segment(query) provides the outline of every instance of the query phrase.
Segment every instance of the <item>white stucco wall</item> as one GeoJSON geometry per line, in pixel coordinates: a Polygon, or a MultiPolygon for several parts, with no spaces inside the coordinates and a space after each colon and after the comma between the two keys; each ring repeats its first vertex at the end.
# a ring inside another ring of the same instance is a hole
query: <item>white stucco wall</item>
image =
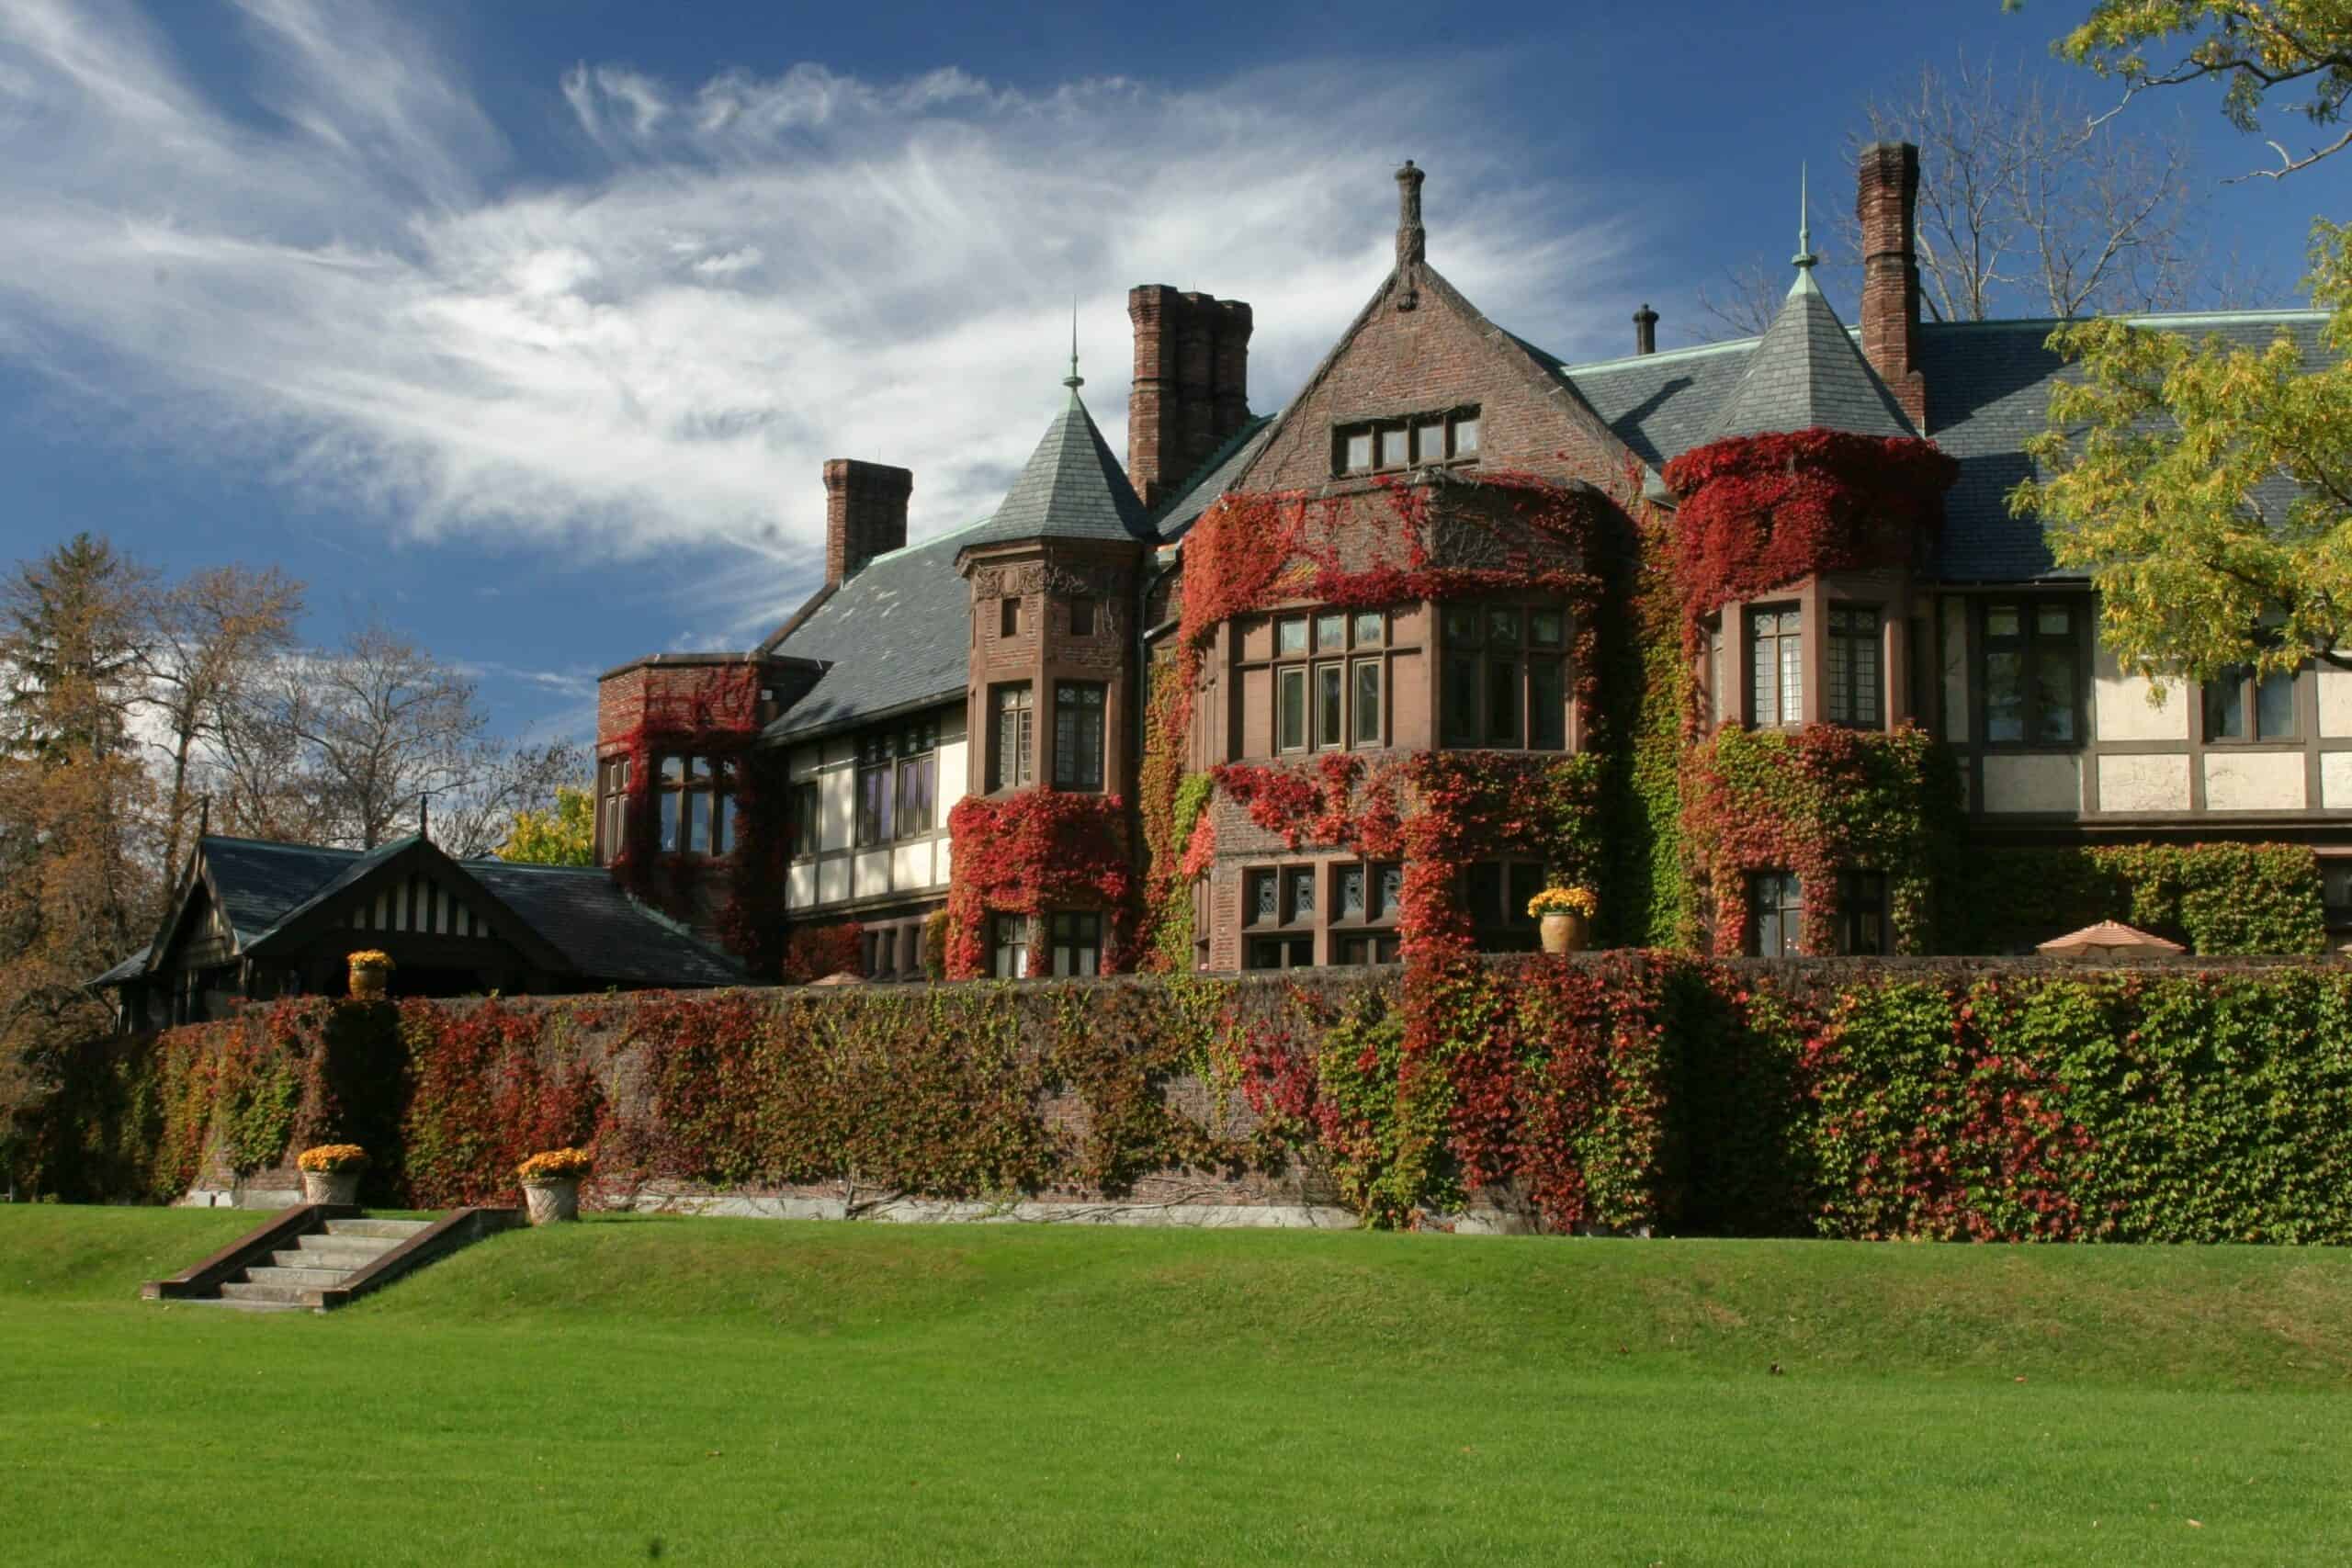
{"type": "Polygon", "coordinates": [[[2216,750],[2204,757],[2206,806],[2211,811],[2298,809],[2306,807],[2305,760],[2301,750],[2286,752],[2216,750]]]}
{"type": "Polygon", "coordinates": [[[2102,643],[2096,651],[2093,671],[2094,736],[2104,741],[2188,740],[2193,703],[2186,684],[2177,681],[2154,682],[2120,671],[2113,653],[2102,643]],[[2151,706],[2149,694],[2160,689],[2165,696],[2162,706],[2151,706]]]}
{"type": "Polygon", "coordinates": [[[1993,754],[1984,758],[1984,809],[1988,812],[2037,812],[2080,811],[2082,804],[2080,758],[2074,755],[2029,754],[2023,755],[1993,754]]]}
{"type": "Polygon", "coordinates": [[[2131,756],[2104,756],[2097,761],[2099,805],[2101,813],[2186,812],[2190,808],[2190,759],[2185,754],[2131,756]]]}

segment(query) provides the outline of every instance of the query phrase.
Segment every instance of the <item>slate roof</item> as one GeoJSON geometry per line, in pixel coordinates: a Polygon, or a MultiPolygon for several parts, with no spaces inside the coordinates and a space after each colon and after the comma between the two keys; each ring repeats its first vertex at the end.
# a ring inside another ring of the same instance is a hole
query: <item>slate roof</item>
{"type": "Polygon", "coordinates": [[[771,742],[816,733],[962,694],[967,684],[969,660],[970,606],[968,587],[955,568],[956,557],[984,524],[874,558],[845,581],[773,651],[832,663],[803,696],[764,729],[763,739],[771,742]]]}
{"type": "MultiPolygon", "coordinates": [[[[484,858],[454,863],[571,963],[578,975],[595,980],[676,986],[740,984],[745,974],[730,958],[629,897],[603,868],[546,866],[484,858]]],[[[416,844],[413,835],[391,841],[368,852],[207,835],[200,851],[243,952],[416,844]]],[[[86,984],[93,987],[135,980],[148,968],[152,950],[131,956],[86,984]]]]}
{"type": "Polygon", "coordinates": [[[1255,417],[1225,443],[1201,468],[1194,481],[1162,502],[1154,519],[1162,542],[1178,538],[1234,483],[1265,444],[1274,423],[1273,415],[1255,417]]]}
{"type": "Polygon", "coordinates": [[[569,959],[578,973],[599,980],[660,986],[726,986],[744,983],[746,974],[731,958],[632,897],[602,868],[528,864],[487,857],[457,863],[512,912],[569,959]]]}
{"type": "Polygon", "coordinates": [[[1051,424],[994,515],[962,539],[967,547],[1037,537],[1154,541],[1158,537],[1119,460],[1111,452],[1072,385],[1066,407],[1051,424]]]}
{"type": "MultiPolygon", "coordinates": [[[[2032,319],[1956,323],[1921,323],[1917,363],[1928,387],[1928,437],[1960,464],[1961,475],[1946,499],[1946,522],[1937,570],[1951,581],[2023,581],[2056,575],[2038,521],[2009,516],[2006,495],[2030,469],[2022,443],[2045,427],[2049,386],[2073,371],[2044,345],[2058,321],[2032,319]]],[[[1561,378],[1574,384],[1616,434],[1654,468],[1711,438],[1763,340],[1750,338],[1578,366],[1537,353],[1561,378]]],[[[2308,310],[2267,310],[2199,314],[2156,314],[2130,318],[2137,325],[2204,337],[2216,334],[2244,348],[2263,348],[2282,327],[2291,333],[2310,363],[2321,363],[2324,313],[2308,310]]]]}
{"type": "MultiPolygon", "coordinates": [[[[2044,430],[2051,383],[2078,375],[2044,344],[2060,321],[2048,319],[1922,324],[1918,362],[1927,384],[1930,436],[1960,464],[1961,476],[1947,496],[1947,522],[1939,566],[1943,577],[1955,581],[2021,581],[2057,575],[2037,519],[2010,517],[2005,496],[2033,467],[2021,450],[2024,440],[2044,430]]],[[[2238,347],[2266,348],[2282,327],[2293,336],[2309,365],[2325,362],[2320,333],[2326,316],[2312,310],[2267,310],[2203,314],[2160,314],[2131,318],[2134,324],[2180,333],[2200,341],[2216,334],[2238,347]]]]}
{"type": "Polygon", "coordinates": [[[995,513],[964,529],[872,558],[769,651],[831,664],[813,686],[762,733],[765,743],[801,739],[963,696],[968,678],[970,606],[967,585],[956,568],[961,551],[976,545],[1037,536],[1159,540],[1185,530],[1236,478],[1262,444],[1272,421],[1260,417],[1240,430],[1204,464],[1193,481],[1150,519],[1074,389],[995,513]]]}
{"type": "Polygon", "coordinates": [[[224,915],[228,918],[240,947],[248,945],[277,925],[327,884],[362,858],[358,851],[208,835],[200,840],[203,857],[224,915]]]}
{"type": "Polygon", "coordinates": [[[1918,434],[1879,377],[1870,367],[1805,267],[1802,267],[1777,316],[1748,355],[1742,376],[1709,423],[1707,440],[1819,428],[1874,436],[1915,436],[1918,434]]]}

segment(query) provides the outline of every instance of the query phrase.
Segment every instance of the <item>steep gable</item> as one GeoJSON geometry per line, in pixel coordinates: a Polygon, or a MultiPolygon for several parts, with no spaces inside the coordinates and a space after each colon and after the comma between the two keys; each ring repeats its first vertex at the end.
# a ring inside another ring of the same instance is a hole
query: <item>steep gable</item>
{"type": "Polygon", "coordinates": [[[1638,459],[1567,381],[1521,340],[1492,323],[1437,270],[1422,262],[1391,272],[1271,428],[1232,489],[1251,491],[1317,489],[1332,480],[1331,433],[1335,425],[1473,406],[1481,410],[1481,467],[1515,469],[1613,487],[1638,459]]]}

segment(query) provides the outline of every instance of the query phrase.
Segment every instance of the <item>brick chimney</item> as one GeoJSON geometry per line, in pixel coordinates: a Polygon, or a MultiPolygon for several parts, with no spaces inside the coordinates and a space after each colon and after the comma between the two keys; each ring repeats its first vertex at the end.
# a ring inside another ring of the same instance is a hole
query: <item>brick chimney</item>
{"type": "Polygon", "coordinates": [[[1167,285],[1146,285],[1129,290],[1129,313],[1134,331],[1134,369],[1130,395],[1127,467],[1130,480],[1148,507],[1164,500],[1170,487],[1183,481],[1248,422],[1248,346],[1253,325],[1252,310],[1245,302],[1217,299],[1206,293],[1180,291],[1167,285]]]}
{"type": "Polygon", "coordinates": [[[1644,355],[1654,354],[1657,348],[1656,329],[1660,315],[1645,301],[1632,317],[1635,329],[1635,353],[1644,355]]]}
{"type": "Polygon", "coordinates": [[[1919,176],[1919,149],[1906,142],[1879,141],[1863,149],[1859,162],[1856,206],[1863,268],[1860,326],[1863,354],[1923,434],[1927,433],[1927,389],[1917,362],[1920,301],[1916,238],[1916,206],[1919,176]]]}
{"type": "Polygon", "coordinates": [[[837,458],[825,461],[822,471],[827,495],[826,558],[828,585],[840,585],[876,556],[906,545],[908,506],[912,477],[909,469],[854,459],[837,458]]]}

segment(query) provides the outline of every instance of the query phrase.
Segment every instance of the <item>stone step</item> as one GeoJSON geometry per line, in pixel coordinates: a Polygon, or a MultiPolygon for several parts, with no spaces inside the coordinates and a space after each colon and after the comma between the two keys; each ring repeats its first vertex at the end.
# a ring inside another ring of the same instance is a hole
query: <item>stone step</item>
{"type": "Polygon", "coordinates": [[[296,1312],[314,1310],[307,1303],[241,1300],[225,1296],[176,1298],[171,1304],[230,1310],[247,1313],[269,1313],[296,1312]]]}
{"type": "Polygon", "coordinates": [[[265,1266],[312,1269],[331,1269],[343,1272],[354,1271],[373,1263],[381,1254],[374,1252],[304,1247],[298,1248],[276,1250],[269,1254],[265,1266]]]}
{"type": "Polygon", "coordinates": [[[338,1268],[257,1265],[249,1267],[243,1272],[244,1281],[253,1283],[299,1286],[310,1289],[317,1289],[339,1284],[350,1277],[352,1270],[338,1268]]]}
{"type": "Polygon", "coordinates": [[[325,1234],[338,1237],[362,1237],[390,1239],[397,1244],[428,1228],[432,1222],[422,1220],[407,1220],[379,1218],[332,1219],[325,1223],[325,1234]]]}
{"type": "Polygon", "coordinates": [[[300,1249],[377,1257],[401,1245],[401,1238],[357,1235],[307,1233],[297,1238],[300,1249]]]}
{"type": "Polygon", "coordinates": [[[244,1303],[266,1303],[294,1305],[311,1305],[318,1287],[302,1285],[260,1283],[243,1281],[228,1281],[219,1287],[222,1300],[244,1303]]]}

